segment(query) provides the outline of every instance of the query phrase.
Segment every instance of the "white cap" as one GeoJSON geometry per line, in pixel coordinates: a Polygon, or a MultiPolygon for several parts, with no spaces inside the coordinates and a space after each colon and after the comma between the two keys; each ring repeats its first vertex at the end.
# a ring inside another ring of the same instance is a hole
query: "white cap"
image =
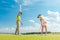
{"type": "Polygon", "coordinates": [[[20,12],[22,12],[22,6],[20,4],[20,12]]]}

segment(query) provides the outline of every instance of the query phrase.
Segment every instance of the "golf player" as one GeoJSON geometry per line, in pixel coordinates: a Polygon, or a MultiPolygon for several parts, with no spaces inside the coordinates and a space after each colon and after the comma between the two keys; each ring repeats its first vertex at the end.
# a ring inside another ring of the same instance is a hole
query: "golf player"
{"type": "Polygon", "coordinates": [[[16,28],[15,34],[18,34],[19,36],[19,29],[21,21],[21,16],[22,14],[23,13],[19,12],[16,17],[16,23],[17,27],[16,28]]]}
{"type": "Polygon", "coordinates": [[[47,31],[46,22],[40,13],[37,18],[39,18],[41,23],[42,29],[41,35],[42,33],[43,35],[44,28],[45,30],[45,34],[47,34],[47,31]]]}

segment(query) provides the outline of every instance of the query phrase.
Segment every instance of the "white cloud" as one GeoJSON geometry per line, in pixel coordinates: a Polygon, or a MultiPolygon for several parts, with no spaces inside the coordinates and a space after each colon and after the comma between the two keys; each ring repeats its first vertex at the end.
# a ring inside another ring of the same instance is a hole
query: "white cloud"
{"type": "Polygon", "coordinates": [[[50,17],[51,18],[59,22],[60,20],[60,13],[58,12],[56,12],[48,10],[47,12],[50,17]]]}
{"type": "Polygon", "coordinates": [[[34,22],[32,23],[36,22],[33,20],[29,20],[29,22],[34,22]]]}
{"type": "Polygon", "coordinates": [[[35,26],[26,26],[21,28],[21,33],[32,32],[40,32],[41,31],[40,27],[41,29],[41,25],[39,23],[35,23],[35,26]]]}
{"type": "Polygon", "coordinates": [[[48,7],[53,7],[51,6],[56,7],[60,7],[59,4],[60,6],[60,0],[43,0],[45,5],[50,6],[48,7]]]}
{"type": "Polygon", "coordinates": [[[9,28],[7,27],[5,28],[0,28],[0,33],[14,33],[15,32],[15,28],[11,27],[13,28],[9,28]]]}
{"type": "MultiPolygon", "coordinates": [[[[36,22],[34,27],[32,26],[28,26],[20,27],[20,33],[32,32],[40,32],[41,31],[40,27],[41,26],[37,23],[36,22]]],[[[15,33],[15,29],[17,29],[13,27],[11,28],[5,27],[7,28],[0,28],[0,33],[15,33]]]]}
{"type": "Polygon", "coordinates": [[[35,4],[37,2],[42,1],[40,0],[23,0],[23,5],[26,5],[24,6],[35,4]]]}
{"type": "Polygon", "coordinates": [[[47,23],[48,21],[47,26],[49,31],[54,32],[60,32],[60,13],[58,12],[48,10],[48,12],[47,10],[48,16],[45,16],[45,19],[48,20],[47,23]]]}
{"type": "Polygon", "coordinates": [[[59,12],[56,12],[48,10],[47,13],[52,15],[57,16],[59,15],[59,12]]]}
{"type": "Polygon", "coordinates": [[[49,31],[54,32],[60,32],[60,23],[52,22],[51,22],[47,24],[47,27],[49,31]]]}
{"type": "Polygon", "coordinates": [[[23,5],[31,5],[32,4],[32,0],[23,0],[23,5]]]}

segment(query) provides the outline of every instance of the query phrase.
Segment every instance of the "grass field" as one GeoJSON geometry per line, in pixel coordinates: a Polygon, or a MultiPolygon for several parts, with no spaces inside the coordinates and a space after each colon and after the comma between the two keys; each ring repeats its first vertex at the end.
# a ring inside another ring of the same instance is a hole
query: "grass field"
{"type": "Polygon", "coordinates": [[[0,34],[0,40],[60,40],[60,34],[48,34],[47,36],[43,35],[43,36],[39,34],[35,34],[31,35],[33,34],[29,35],[20,35],[8,34],[0,34]]]}

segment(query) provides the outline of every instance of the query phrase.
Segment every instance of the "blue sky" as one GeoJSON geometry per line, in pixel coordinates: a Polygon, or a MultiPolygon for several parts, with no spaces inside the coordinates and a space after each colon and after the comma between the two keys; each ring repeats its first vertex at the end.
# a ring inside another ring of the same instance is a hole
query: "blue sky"
{"type": "Polygon", "coordinates": [[[20,9],[19,10],[21,4],[22,6],[22,13],[23,13],[21,17],[22,23],[23,21],[23,27],[21,24],[20,30],[21,28],[21,32],[37,32],[41,31],[41,27],[39,19],[37,17],[38,14],[42,14],[42,15],[47,22],[47,25],[48,31],[55,32],[60,32],[60,24],[59,26],[60,22],[60,0],[0,0],[0,6],[1,4],[0,9],[0,32],[8,32],[9,33],[10,32],[14,32],[16,27],[16,16],[20,9]],[[8,31],[8,30],[9,30],[10,31],[8,31]]]}
{"type": "Polygon", "coordinates": [[[5,26],[6,27],[11,25],[15,25],[15,17],[18,12],[19,6],[17,3],[12,0],[8,1],[9,0],[0,0],[0,6],[1,4],[0,9],[0,25],[1,27],[5,26]]]}

